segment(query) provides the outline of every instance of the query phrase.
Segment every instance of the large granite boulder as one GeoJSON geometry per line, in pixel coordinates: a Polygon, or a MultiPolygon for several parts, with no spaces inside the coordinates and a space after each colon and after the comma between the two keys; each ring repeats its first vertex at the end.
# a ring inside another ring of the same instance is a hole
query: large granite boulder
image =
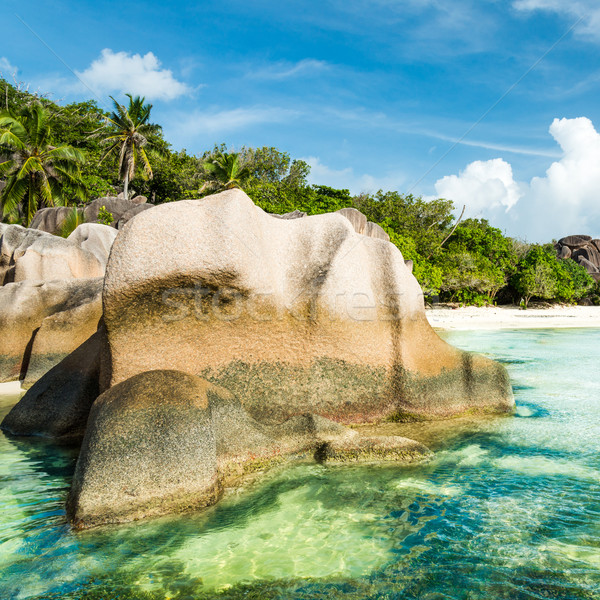
{"type": "MultiPolygon", "coordinates": [[[[84,216],[86,222],[97,222],[100,209],[104,206],[106,210],[113,215],[113,221],[112,226],[115,227],[117,223],[125,213],[143,204],[136,200],[136,202],[119,197],[109,197],[96,198],[84,207],[84,216]]],[[[141,199],[144,197],[137,197],[141,199]]]]}
{"type": "Polygon", "coordinates": [[[115,225],[118,230],[122,229],[126,223],[138,214],[152,208],[153,206],[152,204],[148,204],[142,203],[128,210],[120,216],[115,225]]]}
{"type": "Polygon", "coordinates": [[[53,438],[65,442],[79,442],[83,438],[89,413],[92,405],[99,394],[99,376],[102,332],[98,331],[39,379],[25,394],[2,421],[1,428],[14,435],[36,435],[53,438]]]}
{"type": "Polygon", "coordinates": [[[572,259],[585,268],[589,275],[596,281],[600,281],[600,240],[594,239],[588,235],[573,235],[561,238],[555,245],[559,259],[572,259]]]}
{"type": "Polygon", "coordinates": [[[103,278],[89,279],[69,279],[50,281],[27,281],[6,284],[0,288],[0,382],[24,379],[31,367],[36,376],[29,375],[28,381],[29,385],[44,372],[59,362],[95,332],[102,312],[101,295],[103,278]]]}
{"type": "Polygon", "coordinates": [[[93,405],[75,472],[67,507],[69,518],[78,529],[106,523],[117,522],[209,505],[215,502],[222,490],[217,474],[216,444],[211,422],[208,398],[210,384],[190,375],[166,371],[154,371],[141,374],[115,386],[100,396],[93,405]]]}
{"type": "Polygon", "coordinates": [[[343,423],[373,421],[388,417],[400,419],[445,418],[467,412],[508,412],[514,407],[511,387],[505,368],[489,359],[455,349],[440,339],[427,322],[421,289],[395,246],[385,240],[360,235],[343,214],[328,214],[288,220],[271,218],[238,189],[201,199],[164,204],[137,215],[116,237],[107,267],[103,297],[110,361],[109,386],[151,369],[173,369],[203,377],[230,390],[259,423],[276,423],[310,412],[343,423]]]}
{"type": "Polygon", "coordinates": [[[355,431],[315,415],[298,415],[279,425],[269,427],[254,420],[230,392],[195,376],[172,370],[155,370],[138,374],[116,385],[100,396],[92,406],[67,505],[67,513],[74,526],[81,529],[103,524],[121,522],[172,512],[184,511],[209,505],[218,499],[223,488],[239,483],[247,476],[292,458],[337,462],[394,460],[408,463],[429,458],[430,452],[418,442],[398,437],[364,438],[355,431]]]}
{"type": "Polygon", "coordinates": [[[95,256],[99,263],[105,268],[112,245],[118,233],[115,228],[99,223],[83,223],[72,232],[67,239],[75,243],[81,248],[95,256]]]}
{"type": "Polygon", "coordinates": [[[26,281],[26,280],[45,281],[76,278],[91,278],[103,276],[105,266],[96,257],[93,253],[84,248],[76,241],[62,238],[51,234],[17,225],[4,225],[0,231],[0,275],[2,283],[26,281]]]}
{"type": "Polygon", "coordinates": [[[32,229],[38,230],[55,235],[59,234],[64,225],[69,217],[73,212],[73,207],[48,207],[37,210],[29,226],[32,229]]]}

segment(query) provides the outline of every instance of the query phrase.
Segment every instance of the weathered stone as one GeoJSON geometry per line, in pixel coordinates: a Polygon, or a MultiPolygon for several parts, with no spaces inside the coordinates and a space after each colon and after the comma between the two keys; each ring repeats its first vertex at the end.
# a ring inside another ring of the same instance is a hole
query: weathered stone
{"type": "Polygon", "coordinates": [[[139,204],[137,205],[143,204],[147,202],[147,197],[142,195],[138,195],[134,197],[130,200],[135,204],[139,204]]]}
{"type": "Polygon", "coordinates": [[[80,343],[81,338],[76,332],[82,328],[88,330],[88,336],[96,330],[89,331],[90,322],[87,318],[83,324],[77,320],[81,315],[81,311],[70,312],[80,306],[90,303],[94,304],[97,316],[101,307],[102,278],[94,279],[73,279],[44,282],[40,281],[29,281],[7,284],[0,288],[0,382],[10,381],[25,378],[35,342],[35,335],[48,317],[65,312],[64,317],[70,315],[74,317],[74,321],[62,317],[57,319],[53,327],[47,325],[48,330],[54,332],[49,339],[42,335],[47,341],[39,345],[36,360],[43,361],[49,365],[57,363],[80,343]]]}
{"type": "Polygon", "coordinates": [[[365,215],[356,209],[348,207],[338,210],[337,213],[340,214],[350,221],[355,231],[360,234],[364,234],[367,226],[367,219],[365,215]]]}
{"type": "Polygon", "coordinates": [[[139,374],[115,386],[98,398],[92,407],[67,506],[69,518],[77,528],[85,528],[207,506],[218,499],[221,489],[244,481],[244,477],[264,470],[291,458],[311,459],[319,461],[346,462],[391,460],[406,463],[428,459],[432,453],[418,442],[399,437],[364,438],[355,431],[318,416],[309,414],[296,416],[279,425],[269,427],[254,420],[231,393],[202,379],[176,371],[156,370],[139,374]]]}
{"type": "Polygon", "coordinates": [[[595,267],[597,268],[600,267],[600,252],[592,244],[588,244],[588,245],[582,248],[575,250],[572,254],[572,259],[579,261],[580,257],[584,259],[595,267]]]}
{"type": "Polygon", "coordinates": [[[83,223],[72,232],[67,239],[75,243],[85,250],[94,255],[101,265],[105,268],[112,245],[117,234],[115,228],[99,223],[83,223]]]}
{"type": "Polygon", "coordinates": [[[116,223],[116,228],[120,230],[130,220],[138,214],[142,212],[152,208],[154,206],[150,204],[140,204],[124,212],[116,223]]]}
{"type": "Polygon", "coordinates": [[[591,236],[585,235],[573,235],[564,237],[557,241],[559,244],[568,246],[572,249],[582,247],[588,244],[592,240],[591,236]]]}
{"type": "Polygon", "coordinates": [[[600,251],[600,239],[593,239],[591,242],[598,251],[600,251]]]}
{"type": "Polygon", "coordinates": [[[34,229],[24,228],[18,225],[4,225],[0,231],[0,277],[3,283],[16,282],[28,280],[45,281],[61,279],[98,277],[104,275],[104,267],[92,253],[83,248],[76,242],[34,229]]]}
{"type": "Polygon", "coordinates": [[[22,387],[27,390],[41,377],[70,354],[96,332],[102,313],[101,287],[99,279],[97,287],[97,295],[83,298],[81,304],[54,314],[45,318],[33,336],[30,345],[31,350],[22,387]]]}
{"type": "Polygon", "coordinates": [[[374,238],[382,239],[389,242],[390,240],[389,234],[380,226],[378,224],[371,222],[367,222],[364,232],[364,235],[374,238]]]}
{"type": "Polygon", "coordinates": [[[40,230],[47,233],[54,234],[58,234],[68,218],[73,211],[73,207],[48,207],[37,210],[29,226],[32,229],[40,230]]]}
{"type": "Polygon", "coordinates": [[[566,259],[570,258],[572,253],[571,249],[567,246],[561,246],[563,245],[559,246],[558,255],[557,255],[559,259],[566,259]]]}
{"type": "Polygon", "coordinates": [[[600,271],[598,267],[582,256],[581,255],[577,257],[577,262],[587,270],[589,274],[592,274],[597,273],[600,271]]]}
{"type": "Polygon", "coordinates": [[[111,386],[149,369],[174,369],[201,376],[230,390],[259,423],[277,423],[299,414],[314,413],[343,423],[373,421],[393,415],[397,418],[444,418],[466,412],[511,411],[514,403],[506,369],[489,359],[457,350],[442,341],[427,323],[421,290],[396,247],[386,241],[357,234],[348,219],[336,213],[291,220],[274,219],[253,204],[242,191],[233,190],[199,200],[189,200],[161,205],[138,215],[116,238],[107,267],[104,291],[104,313],[110,350],[111,386]]]}
{"type": "Polygon", "coordinates": [[[302,211],[296,210],[294,210],[294,211],[282,214],[270,214],[270,216],[277,218],[288,220],[291,219],[303,218],[307,216],[307,213],[302,211]]]}
{"type": "Polygon", "coordinates": [[[96,332],[72,353],[50,370],[34,384],[11,410],[2,422],[1,428],[6,431],[15,435],[38,435],[55,438],[62,441],[77,442],[83,438],[90,409],[99,392],[100,345],[102,341],[102,332],[96,332]]]}
{"type": "Polygon", "coordinates": [[[111,225],[115,227],[117,223],[125,213],[141,205],[125,199],[122,197],[108,197],[98,198],[89,203],[84,210],[85,222],[97,222],[99,211],[103,205],[106,210],[112,214],[113,218],[113,222],[111,225]]]}
{"type": "Polygon", "coordinates": [[[138,375],[113,387],[98,398],[92,408],[77,465],[67,505],[67,513],[75,528],[85,528],[106,523],[119,522],[210,505],[220,496],[221,488],[217,474],[216,444],[211,422],[208,395],[211,385],[197,377],[172,371],[150,371],[138,375]]]}

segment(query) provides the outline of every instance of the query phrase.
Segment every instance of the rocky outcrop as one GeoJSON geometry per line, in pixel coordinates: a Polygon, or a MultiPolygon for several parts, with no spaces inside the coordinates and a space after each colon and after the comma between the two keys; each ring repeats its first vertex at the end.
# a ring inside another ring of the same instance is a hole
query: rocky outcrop
{"type": "Polygon", "coordinates": [[[102,332],[98,331],[40,378],[11,410],[2,422],[1,428],[14,435],[38,435],[66,442],[79,442],[83,438],[89,413],[92,405],[99,394],[99,378],[102,332]]]}
{"type": "Polygon", "coordinates": [[[105,267],[94,255],[75,241],[59,237],[33,229],[25,228],[18,225],[3,225],[0,229],[0,276],[3,283],[26,281],[46,281],[76,278],[90,278],[103,276],[105,267]]]}
{"type": "Polygon", "coordinates": [[[370,237],[381,239],[390,242],[390,237],[389,236],[382,227],[375,223],[368,221],[366,216],[355,208],[345,208],[337,211],[337,213],[342,215],[350,221],[355,231],[360,234],[370,237]]]}
{"type": "Polygon", "coordinates": [[[557,256],[561,259],[572,259],[585,268],[589,275],[596,281],[600,281],[600,240],[596,239],[594,241],[590,235],[571,235],[560,239],[556,244],[557,256]]]}
{"type": "MultiPolygon", "coordinates": [[[[113,216],[112,228],[120,228],[116,225],[120,222],[122,227],[126,221],[139,212],[151,208],[153,204],[147,204],[146,196],[137,196],[130,200],[125,200],[121,193],[118,197],[110,196],[98,198],[83,207],[83,217],[86,224],[100,224],[99,217],[99,209],[104,206],[113,216]]],[[[38,210],[31,221],[30,228],[52,234],[58,235],[69,216],[73,211],[73,207],[46,207],[38,210]]]]}
{"type": "Polygon", "coordinates": [[[72,232],[67,239],[75,243],[80,247],[95,256],[98,261],[105,269],[113,242],[118,232],[113,228],[104,224],[94,223],[83,223],[72,232]]]}
{"type": "Polygon", "coordinates": [[[274,424],[304,413],[314,413],[341,423],[373,421],[391,416],[402,419],[448,417],[467,412],[505,412],[513,409],[512,393],[505,369],[491,360],[454,349],[439,338],[426,321],[421,290],[396,247],[385,240],[358,234],[347,217],[336,213],[288,220],[275,219],[254,205],[242,191],[232,190],[206,198],[165,204],[138,215],[116,238],[107,267],[103,299],[110,356],[110,386],[150,369],[173,369],[205,378],[230,390],[258,422],[274,424]]]}
{"type": "Polygon", "coordinates": [[[26,281],[0,286],[0,382],[27,378],[29,384],[51,367],[58,363],[95,332],[102,312],[101,295],[103,278],[89,279],[70,279],[50,281],[26,281]]]}
{"type": "Polygon", "coordinates": [[[262,425],[250,417],[236,398],[229,392],[195,376],[171,370],[156,370],[139,374],[114,386],[97,399],[91,410],[67,505],[67,513],[74,526],[81,529],[207,506],[215,502],[224,488],[244,476],[282,462],[291,456],[338,462],[401,459],[405,462],[427,459],[431,453],[421,444],[404,438],[363,438],[353,431],[314,415],[301,415],[275,427],[262,425]]]}

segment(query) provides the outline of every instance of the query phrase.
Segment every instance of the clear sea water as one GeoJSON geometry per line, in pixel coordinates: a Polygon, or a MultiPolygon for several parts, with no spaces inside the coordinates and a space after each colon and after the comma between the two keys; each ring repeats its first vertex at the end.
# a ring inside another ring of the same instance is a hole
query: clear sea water
{"type": "MultiPolygon", "coordinates": [[[[204,512],[74,534],[65,522],[64,504],[77,453],[37,439],[0,438],[0,599],[182,599],[205,598],[495,600],[600,598],[600,330],[587,329],[456,332],[443,334],[452,344],[502,360],[511,372],[518,409],[515,416],[453,425],[452,433],[431,438],[437,456],[430,464],[410,467],[392,466],[333,467],[301,464],[273,473],[259,483],[227,497],[221,504],[204,512]]],[[[0,414],[4,415],[16,399],[5,396],[0,399],[0,414]]]]}

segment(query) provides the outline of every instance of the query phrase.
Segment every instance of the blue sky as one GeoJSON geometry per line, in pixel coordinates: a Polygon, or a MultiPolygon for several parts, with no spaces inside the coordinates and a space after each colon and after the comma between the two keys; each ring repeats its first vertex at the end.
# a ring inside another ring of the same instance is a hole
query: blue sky
{"type": "Polygon", "coordinates": [[[0,47],[0,71],[50,95],[63,102],[94,97],[107,103],[109,94],[140,93],[154,104],[153,115],[174,147],[199,153],[222,141],[233,147],[272,145],[312,164],[312,182],[359,191],[390,189],[431,197],[450,197],[471,216],[486,217],[509,234],[537,241],[577,232],[600,236],[600,103],[600,7],[596,0],[324,0],[320,2],[287,0],[223,0],[217,3],[72,1],[32,2],[24,13],[21,1],[4,0],[5,27],[0,47]]]}

